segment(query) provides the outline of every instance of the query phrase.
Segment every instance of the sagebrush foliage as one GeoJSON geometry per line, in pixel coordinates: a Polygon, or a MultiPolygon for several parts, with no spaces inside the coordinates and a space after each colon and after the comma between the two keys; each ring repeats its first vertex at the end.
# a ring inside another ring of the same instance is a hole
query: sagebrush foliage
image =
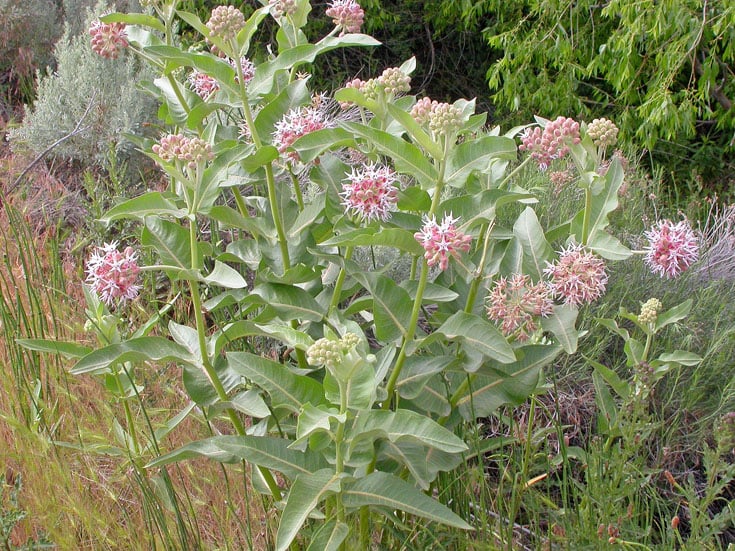
{"type": "MultiPolygon", "coordinates": [[[[115,61],[107,60],[93,53],[87,33],[72,37],[68,30],[54,48],[57,70],[51,74],[38,73],[37,99],[32,106],[26,106],[23,124],[9,134],[15,148],[27,146],[35,153],[42,152],[59,140],[72,133],[81,120],[80,132],[56,145],[50,153],[52,157],[75,160],[86,166],[103,164],[111,147],[124,150],[129,146],[122,135],[127,133],[142,134],[144,122],[155,121],[155,101],[147,94],[138,89],[134,83],[150,79],[152,73],[131,55],[115,61]]],[[[104,6],[100,3],[96,9],[97,14],[105,10],[104,6]]],[[[94,17],[89,11],[86,28],[94,17]]]]}

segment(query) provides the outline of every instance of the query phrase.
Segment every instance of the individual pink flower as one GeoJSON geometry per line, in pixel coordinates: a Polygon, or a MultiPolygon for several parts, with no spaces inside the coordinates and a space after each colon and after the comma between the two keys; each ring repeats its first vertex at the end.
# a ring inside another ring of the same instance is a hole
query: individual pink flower
{"type": "Polygon", "coordinates": [[[547,262],[547,266],[544,270],[544,274],[550,277],[549,287],[552,294],[555,298],[563,299],[564,303],[568,305],[577,306],[593,302],[604,294],[608,278],[603,260],[591,252],[585,250],[582,245],[572,244],[567,248],[561,250],[559,260],[553,264],[547,262]]]}
{"type": "Polygon", "coordinates": [[[205,73],[195,70],[188,76],[188,81],[193,91],[203,99],[206,100],[219,89],[219,85],[216,79],[205,73]]]}
{"type": "Polygon", "coordinates": [[[137,282],[139,277],[140,269],[137,263],[138,255],[131,247],[127,247],[121,252],[117,249],[118,243],[114,241],[101,247],[97,247],[88,260],[86,269],[87,273],[86,281],[101,300],[110,305],[116,300],[124,301],[135,299],[141,287],[137,282]]]}
{"type": "Polygon", "coordinates": [[[210,144],[197,137],[188,137],[182,134],[164,135],[158,144],[154,144],[152,148],[153,152],[160,157],[162,161],[169,163],[177,160],[184,162],[191,169],[195,169],[197,165],[213,159],[214,155],[210,144]]]}
{"type": "Polygon", "coordinates": [[[340,35],[344,35],[345,32],[350,33],[358,33],[364,21],[364,12],[360,5],[354,0],[333,0],[329,5],[326,11],[326,15],[332,18],[336,27],[342,31],[340,35]]]}
{"type": "Polygon", "coordinates": [[[539,328],[534,318],[539,317],[547,317],[552,313],[554,304],[547,285],[541,281],[534,285],[530,277],[525,274],[515,274],[509,279],[502,277],[496,282],[486,299],[488,319],[501,324],[501,330],[506,337],[518,330],[517,341],[524,341],[539,328]]]}
{"type": "Polygon", "coordinates": [[[89,33],[91,37],[91,46],[93,51],[104,58],[109,59],[116,59],[122,50],[128,46],[126,26],[123,22],[103,23],[98,20],[93,23],[89,29],[89,33]]]}
{"type": "Polygon", "coordinates": [[[414,234],[415,239],[420,243],[425,250],[425,256],[428,266],[438,265],[441,270],[447,270],[450,255],[457,258],[461,252],[469,252],[472,237],[463,233],[457,229],[456,224],[459,220],[454,218],[451,213],[445,215],[440,225],[436,221],[435,216],[424,218],[424,224],[421,231],[414,234]]]}
{"type": "Polygon", "coordinates": [[[569,151],[569,144],[577,144],[581,141],[579,128],[579,123],[570,118],[559,116],[553,121],[549,121],[543,129],[539,127],[526,128],[521,137],[522,144],[518,148],[522,151],[529,151],[538,164],[542,171],[547,169],[553,160],[564,157],[569,151]]]}
{"type": "MultiPolygon", "coordinates": [[[[285,154],[290,146],[299,138],[309,133],[329,127],[329,124],[323,111],[313,106],[309,106],[290,110],[276,125],[273,135],[273,144],[281,154],[285,154]]],[[[292,161],[299,161],[298,153],[289,151],[288,156],[292,161]]]]}
{"type": "Polygon", "coordinates": [[[347,177],[348,182],[343,184],[343,190],[340,194],[343,199],[342,203],[348,212],[369,223],[374,220],[388,221],[397,202],[397,175],[388,166],[372,164],[364,164],[360,169],[353,168],[351,172],[347,177]]]}
{"type": "Polygon", "coordinates": [[[698,260],[699,252],[698,240],[688,221],[683,220],[675,224],[669,220],[662,220],[644,234],[649,241],[648,246],[644,248],[647,252],[645,259],[652,272],[666,278],[673,278],[677,276],[698,260]]]}

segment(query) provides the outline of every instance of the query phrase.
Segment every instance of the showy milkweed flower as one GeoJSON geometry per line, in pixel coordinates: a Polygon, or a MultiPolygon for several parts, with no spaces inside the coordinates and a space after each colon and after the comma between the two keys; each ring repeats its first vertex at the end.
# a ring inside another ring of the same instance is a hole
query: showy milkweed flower
{"type": "Polygon", "coordinates": [[[153,145],[152,150],[155,154],[159,156],[163,162],[169,163],[177,160],[185,163],[191,169],[195,169],[197,165],[213,159],[214,155],[210,144],[197,137],[188,137],[182,134],[173,134],[162,137],[159,143],[153,145]]]}
{"type": "Polygon", "coordinates": [[[86,268],[87,276],[86,281],[101,300],[110,306],[116,300],[124,301],[135,299],[141,287],[137,282],[139,277],[140,269],[137,263],[138,255],[132,247],[126,247],[122,252],[118,250],[118,242],[114,241],[97,248],[88,259],[86,268]]]}
{"type": "Polygon", "coordinates": [[[438,265],[441,270],[447,270],[450,255],[457,258],[461,252],[469,252],[472,237],[458,230],[456,225],[459,220],[450,213],[445,215],[440,225],[436,221],[435,215],[430,218],[424,216],[424,224],[421,231],[414,234],[415,239],[420,243],[425,250],[425,256],[428,266],[438,265]]]}
{"type": "Polygon", "coordinates": [[[193,91],[203,99],[206,100],[219,89],[219,85],[216,79],[205,73],[198,71],[194,71],[188,76],[188,81],[193,91]]]}
{"type": "Polygon", "coordinates": [[[541,171],[545,171],[550,165],[553,160],[564,157],[569,151],[569,144],[577,144],[581,141],[579,123],[570,118],[559,116],[553,121],[549,121],[543,129],[539,127],[526,128],[521,136],[522,143],[519,147],[519,151],[527,151],[531,153],[532,158],[536,160],[541,171]]]}
{"type": "MultiPolygon", "coordinates": [[[[299,138],[309,133],[329,127],[329,124],[324,113],[318,108],[313,106],[309,106],[298,109],[291,109],[276,125],[273,135],[273,144],[281,154],[285,154],[290,146],[299,138]]],[[[298,153],[289,151],[288,156],[292,161],[299,161],[298,153]]]]}
{"type": "Polygon", "coordinates": [[[518,330],[517,340],[524,341],[528,339],[529,335],[535,332],[538,328],[535,318],[549,316],[553,310],[553,302],[549,288],[544,282],[540,281],[534,285],[530,277],[525,274],[515,274],[509,279],[502,277],[497,281],[487,297],[486,302],[488,319],[501,324],[501,330],[506,337],[518,330]]]}
{"type": "MultiPolygon", "coordinates": [[[[248,84],[255,76],[255,66],[253,62],[247,57],[244,56],[240,58],[240,64],[243,76],[244,84],[248,84]]],[[[238,82],[238,79],[236,61],[230,58],[229,60],[230,65],[236,70],[235,81],[238,82]]]]}
{"type": "Polygon", "coordinates": [[[351,172],[347,177],[347,182],[343,184],[343,190],[340,194],[343,199],[342,203],[348,212],[369,223],[374,220],[387,221],[391,216],[397,202],[397,186],[398,180],[396,174],[388,166],[372,164],[364,164],[360,169],[353,168],[351,172]]]}
{"type": "Polygon", "coordinates": [[[675,224],[669,220],[658,221],[654,227],[643,233],[650,243],[645,247],[646,255],[645,260],[652,272],[666,278],[673,278],[677,276],[699,259],[699,247],[698,240],[688,221],[683,220],[675,224]]]}
{"type": "Polygon", "coordinates": [[[593,302],[604,294],[608,278],[603,260],[591,252],[585,250],[583,246],[578,244],[572,244],[567,248],[561,250],[559,260],[553,264],[548,262],[543,272],[550,278],[549,289],[555,298],[562,299],[566,305],[577,306],[593,302]]]}
{"type": "Polygon", "coordinates": [[[128,46],[126,26],[123,22],[103,23],[100,20],[93,22],[89,30],[91,38],[91,46],[93,51],[104,58],[109,59],[116,59],[122,50],[128,46]]]}
{"type": "Polygon", "coordinates": [[[364,12],[360,5],[354,0],[333,0],[325,12],[327,16],[332,18],[334,25],[341,30],[340,37],[346,33],[358,33],[364,21],[364,12]]]}

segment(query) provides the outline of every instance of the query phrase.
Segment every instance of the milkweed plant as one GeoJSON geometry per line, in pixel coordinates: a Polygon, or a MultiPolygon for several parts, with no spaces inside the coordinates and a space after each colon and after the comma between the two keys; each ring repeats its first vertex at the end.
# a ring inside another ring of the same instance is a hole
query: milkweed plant
{"type": "Polygon", "coordinates": [[[288,549],[309,517],[322,520],[315,537],[334,546],[368,549],[378,517],[413,516],[470,531],[472,527],[429,492],[438,474],[458,467],[468,447],[453,431],[460,424],[487,416],[504,403],[524,401],[542,381],[542,370],[561,353],[576,352],[578,312],[605,294],[608,264],[640,253],[658,277],[675,277],[697,259],[697,237],[686,222],[659,221],[647,234],[648,248],[633,252],[609,231],[609,214],[616,209],[624,174],[620,161],[607,153],[617,138],[617,127],[605,118],[585,124],[563,116],[501,134],[466,98],[450,103],[410,95],[414,58],[364,81],[356,77],[335,91],[313,90],[309,71],[316,57],[335,49],[379,46],[375,39],[359,32],[365,15],[356,0],[333,0],[318,14],[307,0],[262,0],[248,17],[232,5],[213,8],[208,22],[178,8],[178,0],[147,0],[144,13],[106,15],[89,30],[93,48],[111,64],[133,55],[150,64],[159,77],[139,84],[157,98],[163,133],[154,139],[138,139],[138,147],[159,165],[169,182],[167,191],[150,191],[113,207],[101,220],[139,219],[142,230],[139,243],[108,243],[95,248],[86,266],[88,293],[105,316],[124,318],[147,272],[159,272],[186,291],[176,296],[193,313],[190,325],[149,323],[94,350],[66,348],[77,360],[72,373],[109,376],[121,365],[175,363],[183,369],[183,388],[197,407],[231,422],[231,434],[216,435],[148,459],[147,470],[200,455],[225,464],[244,461],[253,466],[253,486],[274,499],[280,516],[275,548],[288,549]],[[577,214],[545,229],[533,209],[538,199],[515,178],[526,165],[545,171],[562,157],[570,159],[574,175],[567,184],[581,188],[577,214]],[[395,281],[380,267],[368,270],[352,258],[356,249],[389,247],[411,267],[405,280],[395,281]],[[332,19],[332,31],[312,44],[303,29],[311,16],[332,19]],[[253,43],[258,27],[270,16],[277,25],[274,45],[253,43]],[[184,49],[175,32],[184,23],[200,35],[200,46],[184,49]],[[158,263],[141,266],[140,248],[147,248],[158,263]],[[243,345],[255,338],[272,345],[273,351],[243,345]],[[500,224],[498,212],[518,213],[511,224],[500,224]]]}

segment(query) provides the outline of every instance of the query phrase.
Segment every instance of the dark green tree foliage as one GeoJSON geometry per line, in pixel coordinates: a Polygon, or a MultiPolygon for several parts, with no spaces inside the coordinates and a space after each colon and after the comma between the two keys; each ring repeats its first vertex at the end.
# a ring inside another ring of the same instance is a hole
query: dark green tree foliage
{"type": "Polygon", "coordinates": [[[490,25],[483,31],[490,45],[500,56],[486,73],[495,103],[507,109],[549,117],[561,114],[586,118],[603,115],[614,119],[625,135],[634,139],[636,144],[652,148],[661,140],[701,147],[713,141],[724,151],[731,150],[735,144],[733,133],[735,88],[735,3],[727,0],[600,1],[596,0],[525,0],[519,1],[486,0],[463,3],[490,15],[490,25]]]}

